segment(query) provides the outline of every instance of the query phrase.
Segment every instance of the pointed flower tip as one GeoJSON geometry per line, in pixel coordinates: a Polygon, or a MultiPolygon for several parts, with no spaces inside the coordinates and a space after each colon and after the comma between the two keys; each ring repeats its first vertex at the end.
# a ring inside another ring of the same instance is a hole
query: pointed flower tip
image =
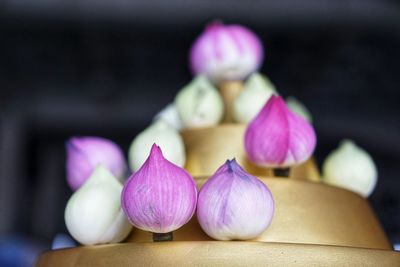
{"type": "Polygon", "coordinates": [[[77,149],[77,147],[80,141],[80,137],[76,136],[72,136],[74,137],[71,137],[67,140],[65,144],[67,149],[71,148],[72,149],[77,149]]]}
{"type": "Polygon", "coordinates": [[[160,156],[163,157],[163,154],[161,148],[155,143],[154,143],[151,148],[150,155],[150,157],[156,157],[160,156]]]}
{"type": "Polygon", "coordinates": [[[221,19],[216,19],[206,25],[206,31],[213,30],[222,26],[223,26],[223,23],[221,19]]]}
{"type": "Polygon", "coordinates": [[[286,105],[286,104],[282,97],[280,96],[272,95],[268,102],[271,102],[272,105],[280,107],[285,107],[286,105]]]}
{"type": "Polygon", "coordinates": [[[282,96],[272,95],[266,103],[263,108],[261,113],[263,113],[263,114],[271,112],[272,109],[282,111],[286,113],[289,113],[297,117],[300,117],[303,121],[303,117],[302,117],[298,115],[290,109],[289,108],[286,103],[282,96]]]}
{"type": "Polygon", "coordinates": [[[104,175],[112,177],[114,176],[102,163],[98,163],[95,167],[93,172],[92,175],[96,173],[104,174],[104,175]]]}
{"type": "Polygon", "coordinates": [[[72,136],[66,141],[66,145],[67,149],[70,148],[83,151],[89,153],[88,151],[92,149],[89,148],[93,147],[97,148],[100,150],[105,148],[105,146],[109,147],[111,143],[111,147],[116,145],[109,140],[101,137],[93,136],[72,136]]]}
{"type": "Polygon", "coordinates": [[[221,173],[226,171],[230,173],[237,173],[237,172],[242,170],[243,171],[242,167],[238,164],[235,158],[234,158],[230,160],[226,160],[225,164],[219,169],[221,173]]]}
{"type": "Polygon", "coordinates": [[[82,136],[76,135],[71,137],[66,141],[74,144],[78,144],[86,141],[95,140],[104,140],[104,139],[100,137],[90,136],[82,136]]]}
{"type": "Polygon", "coordinates": [[[238,164],[237,163],[235,158],[234,158],[230,160],[229,159],[226,161],[226,165],[231,169],[235,168],[238,164]]]}
{"type": "Polygon", "coordinates": [[[91,174],[88,178],[87,181],[77,190],[85,188],[90,187],[95,183],[105,183],[103,182],[111,183],[115,183],[119,184],[119,183],[116,177],[102,164],[97,164],[94,168],[93,172],[91,174]]]}
{"type": "Polygon", "coordinates": [[[74,149],[74,147],[73,143],[71,139],[68,139],[65,143],[65,148],[66,150],[73,149],[74,149]]]}
{"type": "MultiPolygon", "coordinates": [[[[275,108],[276,108],[282,105],[282,97],[274,95],[271,95],[271,97],[265,103],[263,107],[259,113],[258,116],[261,113],[265,113],[266,111],[271,109],[272,107],[275,108]]],[[[285,104],[284,101],[283,104],[285,104]]]]}
{"type": "Polygon", "coordinates": [[[143,164],[142,167],[147,164],[151,164],[149,163],[155,161],[161,162],[162,161],[166,161],[170,162],[164,156],[160,147],[155,143],[151,146],[150,152],[147,158],[143,164]]]}
{"type": "Polygon", "coordinates": [[[270,101],[275,101],[280,98],[282,97],[276,95],[272,95],[270,99],[270,101]]]}
{"type": "Polygon", "coordinates": [[[155,143],[154,142],[151,149],[152,153],[153,151],[157,151],[161,152],[161,150],[159,146],[155,143]]]}
{"type": "Polygon", "coordinates": [[[232,160],[229,160],[229,159],[225,162],[226,168],[227,166],[227,171],[229,172],[233,172],[234,170],[233,171],[234,166],[233,165],[232,160]]]}

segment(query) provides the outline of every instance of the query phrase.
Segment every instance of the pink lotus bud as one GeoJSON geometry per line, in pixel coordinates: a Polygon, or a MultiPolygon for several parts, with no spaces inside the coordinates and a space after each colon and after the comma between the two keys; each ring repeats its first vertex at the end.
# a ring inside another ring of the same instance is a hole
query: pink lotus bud
{"type": "Polygon", "coordinates": [[[71,188],[75,191],[84,184],[98,165],[102,165],[112,173],[117,179],[121,181],[125,178],[125,174],[127,167],[122,151],[117,145],[108,139],[97,137],[73,137],[68,140],[66,144],[67,160],[66,165],[67,177],[67,181],[71,188]]]}
{"type": "Polygon", "coordinates": [[[316,143],[316,137],[315,132],[311,124],[306,121],[301,117],[289,109],[282,98],[278,96],[272,96],[258,114],[251,122],[248,126],[245,135],[245,148],[248,158],[254,163],[261,166],[270,167],[287,167],[305,162],[313,153],[316,143]]]}
{"type": "Polygon", "coordinates": [[[189,221],[195,211],[197,200],[197,190],[196,185],[192,177],[183,169],[175,165],[164,158],[159,147],[154,144],[151,149],[150,155],[140,169],[129,178],[124,187],[121,199],[123,209],[128,218],[133,225],[140,229],[156,233],[167,233],[176,230],[189,221]]]}
{"type": "Polygon", "coordinates": [[[224,25],[219,22],[214,22],[207,26],[205,30],[197,39],[193,45],[190,52],[190,62],[192,70],[194,74],[204,74],[212,81],[217,82],[224,80],[241,80],[253,72],[259,69],[262,63],[263,57],[263,48],[261,42],[257,36],[247,28],[240,25],[224,25]]]}
{"type": "Polygon", "coordinates": [[[243,240],[252,239],[263,233],[270,223],[273,217],[274,211],[274,201],[271,193],[265,184],[255,177],[247,173],[237,164],[235,160],[229,160],[217,170],[217,171],[203,186],[200,191],[198,201],[197,214],[198,220],[202,228],[210,237],[220,240],[243,240]]]}

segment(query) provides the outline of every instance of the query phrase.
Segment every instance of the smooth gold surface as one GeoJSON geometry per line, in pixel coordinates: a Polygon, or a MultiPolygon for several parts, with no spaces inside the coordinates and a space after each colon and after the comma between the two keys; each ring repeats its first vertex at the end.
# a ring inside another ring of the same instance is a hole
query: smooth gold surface
{"type": "MultiPolygon", "coordinates": [[[[194,176],[210,176],[228,159],[236,158],[237,162],[249,172],[254,175],[267,176],[272,176],[272,169],[262,168],[253,164],[247,159],[244,148],[244,136],[246,125],[242,124],[222,124],[215,127],[189,130],[184,130],[182,133],[186,149],[186,164],[185,168],[194,176]]],[[[301,165],[292,167],[290,174],[291,179],[316,181],[320,180],[319,172],[313,159],[310,160],[301,165]]]]}
{"type": "MultiPolygon", "coordinates": [[[[356,194],[349,191],[317,183],[298,181],[282,178],[259,178],[269,187],[273,195],[275,203],[275,213],[270,227],[254,241],[269,242],[298,243],[333,245],[383,249],[392,249],[378,221],[374,215],[367,201],[356,194]]],[[[212,240],[203,232],[195,217],[186,225],[174,232],[174,241],[203,241],[212,240]]],[[[126,242],[152,242],[152,234],[138,229],[134,229],[126,242]]],[[[199,189],[207,178],[196,178],[199,189]]]]}
{"type": "Polygon", "coordinates": [[[276,243],[207,241],[209,242],[174,242],[152,243],[131,243],[97,246],[66,249],[45,253],[40,257],[37,267],[100,266],[111,266],[115,267],[132,266],[280,266],[302,266],[306,267],[313,266],[374,266],[387,267],[400,266],[400,254],[393,251],[330,246],[276,243]]]}
{"type": "Polygon", "coordinates": [[[225,81],[218,85],[218,87],[219,91],[224,103],[224,117],[223,122],[226,123],[230,123],[234,121],[233,116],[233,105],[234,101],[243,89],[243,82],[241,81],[225,81]]]}

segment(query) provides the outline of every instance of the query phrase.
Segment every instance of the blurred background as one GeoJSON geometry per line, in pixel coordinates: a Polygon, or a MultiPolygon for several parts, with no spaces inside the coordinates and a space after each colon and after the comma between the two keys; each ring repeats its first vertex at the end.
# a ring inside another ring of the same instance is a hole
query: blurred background
{"type": "Polygon", "coordinates": [[[63,218],[65,205],[71,193],[65,179],[65,156],[64,143],[71,135],[99,135],[114,140],[127,152],[129,144],[136,134],[147,126],[155,114],[173,99],[178,90],[192,79],[188,66],[188,51],[195,38],[211,20],[220,19],[227,23],[241,23],[251,28],[263,41],[266,52],[265,62],[261,71],[271,79],[283,96],[293,95],[307,106],[312,113],[319,140],[316,155],[319,165],[342,138],[351,138],[372,155],[378,165],[379,177],[377,188],[369,200],[393,244],[400,243],[400,182],[399,178],[400,146],[400,104],[400,0],[348,0],[334,1],[294,0],[246,1],[232,0],[210,1],[152,0],[144,1],[112,0],[83,0],[77,1],[55,0],[1,0],[0,5],[0,266],[30,266],[39,252],[49,248],[56,233],[67,233],[63,218]]]}

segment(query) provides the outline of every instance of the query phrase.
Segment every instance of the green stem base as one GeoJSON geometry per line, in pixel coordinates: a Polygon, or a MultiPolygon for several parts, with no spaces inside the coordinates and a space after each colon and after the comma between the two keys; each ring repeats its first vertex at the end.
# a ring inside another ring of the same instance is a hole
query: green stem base
{"type": "Polygon", "coordinates": [[[156,242],[172,241],[173,239],[173,233],[171,232],[167,233],[153,233],[153,241],[156,242]]]}
{"type": "Polygon", "coordinates": [[[289,177],[290,172],[290,168],[274,168],[273,171],[274,176],[281,177],[289,177]]]}

